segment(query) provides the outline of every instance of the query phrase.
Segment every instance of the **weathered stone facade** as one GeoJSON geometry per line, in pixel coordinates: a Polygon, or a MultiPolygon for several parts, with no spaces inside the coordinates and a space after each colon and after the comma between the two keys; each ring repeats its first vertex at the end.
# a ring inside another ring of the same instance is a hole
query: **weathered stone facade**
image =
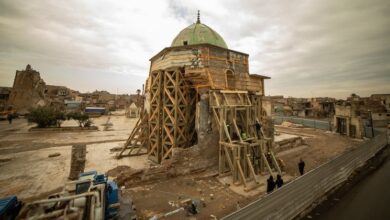
{"type": "Polygon", "coordinates": [[[40,76],[39,72],[32,69],[30,65],[27,65],[25,70],[17,71],[15,76],[13,88],[9,98],[9,105],[11,106],[20,113],[26,113],[30,107],[34,107],[46,105],[47,101],[45,99],[46,84],[40,76]]]}

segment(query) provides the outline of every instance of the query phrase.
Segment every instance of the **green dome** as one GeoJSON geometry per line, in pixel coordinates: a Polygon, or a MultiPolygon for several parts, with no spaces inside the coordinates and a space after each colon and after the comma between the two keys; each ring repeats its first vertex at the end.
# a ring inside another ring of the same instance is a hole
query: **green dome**
{"type": "Polygon", "coordinates": [[[199,17],[197,22],[184,29],[176,36],[171,45],[172,47],[177,46],[190,45],[203,44],[207,43],[210,44],[224,48],[228,48],[223,38],[216,32],[212,29],[206,25],[200,23],[199,19],[199,17]]]}

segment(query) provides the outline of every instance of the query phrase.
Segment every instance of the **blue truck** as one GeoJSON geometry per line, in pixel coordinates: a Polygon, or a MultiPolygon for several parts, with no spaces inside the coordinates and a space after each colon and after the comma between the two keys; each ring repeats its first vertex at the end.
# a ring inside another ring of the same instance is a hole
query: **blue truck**
{"type": "Polygon", "coordinates": [[[0,201],[0,219],[5,220],[12,220],[16,219],[17,215],[19,212],[22,206],[22,203],[18,200],[16,196],[8,196],[10,197],[1,198],[0,201]]]}
{"type": "Polygon", "coordinates": [[[107,109],[103,107],[86,107],[84,110],[85,113],[91,115],[102,115],[106,113],[107,111],[107,109]]]}
{"type": "Polygon", "coordinates": [[[0,208],[1,212],[0,219],[13,220],[17,216],[18,219],[56,219],[60,218],[69,219],[81,219],[96,220],[115,219],[119,217],[120,201],[120,192],[118,186],[115,182],[111,181],[103,174],[99,174],[95,171],[80,173],[78,180],[67,182],[61,192],[52,195],[45,199],[25,204],[20,210],[21,205],[15,196],[2,199],[0,208]]]}

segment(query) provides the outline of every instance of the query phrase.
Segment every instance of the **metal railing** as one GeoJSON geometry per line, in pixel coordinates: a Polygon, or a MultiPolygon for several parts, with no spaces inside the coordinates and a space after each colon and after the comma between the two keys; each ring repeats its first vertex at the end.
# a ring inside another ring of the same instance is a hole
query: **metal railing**
{"type": "Polygon", "coordinates": [[[273,219],[277,220],[284,219],[292,219],[297,216],[317,201],[332,189],[341,183],[347,180],[350,175],[358,168],[365,164],[365,162],[374,156],[378,152],[388,144],[387,136],[387,132],[380,132],[377,136],[367,142],[359,145],[353,150],[343,154],[298,178],[287,184],[281,188],[257,200],[237,211],[230,214],[222,219],[228,220],[233,219],[265,219],[269,220],[273,219]]]}

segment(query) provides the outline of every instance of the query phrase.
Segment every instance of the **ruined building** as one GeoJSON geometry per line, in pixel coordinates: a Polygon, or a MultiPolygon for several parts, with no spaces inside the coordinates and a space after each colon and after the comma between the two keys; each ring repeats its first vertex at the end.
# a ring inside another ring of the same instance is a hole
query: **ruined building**
{"type": "Polygon", "coordinates": [[[144,112],[118,157],[138,155],[147,153],[150,160],[162,164],[175,158],[175,153],[186,152],[182,149],[195,149],[199,157],[190,159],[190,166],[201,166],[205,164],[205,159],[218,167],[220,175],[231,175],[234,183],[241,184],[248,188],[248,182],[258,183],[255,175],[267,172],[281,172],[272,151],[272,139],[263,136],[257,132],[255,125],[257,120],[263,125],[266,135],[272,136],[272,129],[266,129],[271,126],[264,116],[261,102],[264,95],[264,80],[270,77],[249,73],[248,54],[229,49],[223,38],[215,31],[200,21],[199,14],[196,22],[180,32],[173,41],[170,47],[165,48],[150,59],[151,62],[149,76],[146,82],[144,112]]]}
{"type": "Polygon", "coordinates": [[[345,101],[341,100],[336,103],[335,108],[335,114],[333,118],[333,124],[334,130],[338,133],[355,138],[372,137],[373,128],[386,127],[388,123],[390,118],[390,114],[387,113],[385,107],[379,100],[371,99],[367,97],[360,97],[354,94],[353,94],[345,101]]]}
{"type": "Polygon", "coordinates": [[[10,87],[0,87],[0,112],[8,110],[8,105],[9,97],[12,91],[12,88],[10,87]]]}
{"type": "Polygon", "coordinates": [[[39,72],[35,70],[28,64],[25,70],[17,70],[15,75],[13,87],[12,87],[7,104],[20,114],[26,114],[30,108],[34,108],[40,106],[48,106],[62,110],[65,108],[64,100],[73,100],[76,92],[64,86],[51,85],[47,85],[41,77],[39,72]]]}
{"type": "Polygon", "coordinates": [[[46,104],[45,96],[46,86],[38,71],[32,69],[30,65],[27,65],[25,70],[20,70],[22,71],[17,70],[15,76],[13,87],[12,91],[9,97],[9,106],[11,106],[20,113],[26,113],[29,108],[33,107],[42,106],[46,104]]]}

